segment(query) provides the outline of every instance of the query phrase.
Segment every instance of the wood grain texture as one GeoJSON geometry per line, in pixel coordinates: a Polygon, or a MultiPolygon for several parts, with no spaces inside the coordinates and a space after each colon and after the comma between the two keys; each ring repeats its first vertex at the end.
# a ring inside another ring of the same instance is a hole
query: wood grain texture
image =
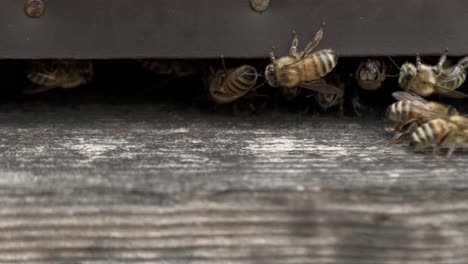
{"type": "Polygon", "coordinates": [[[379,263],[390,264],[465,263],[467,258],[468,202],[465,154],[459,153],[450,161],[411,153],[402,146],[385,146],[389,136],[384,132],[384,122],[378,118],[363,119],[301,116],[278,113],[268,113],[260,116],[236,117],[206,113],[188,107],[142,104],[129,105],[97,104],[88,102],[66,107],[54,105],[0,106],[0,263],[224,263],[228,264],[261,263],[295,264],[310,263],[379,263]]]}

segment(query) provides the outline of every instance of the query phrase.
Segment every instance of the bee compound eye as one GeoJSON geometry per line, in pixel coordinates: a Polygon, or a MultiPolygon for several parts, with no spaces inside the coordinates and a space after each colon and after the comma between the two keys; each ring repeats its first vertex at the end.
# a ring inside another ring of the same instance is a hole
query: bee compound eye
{"type": "Polygon", "coordinates": [[[267,68],[267,71],[272,74],[273,73],[275,72],[274,66],[273,65],[269,65],[267,68]]]}

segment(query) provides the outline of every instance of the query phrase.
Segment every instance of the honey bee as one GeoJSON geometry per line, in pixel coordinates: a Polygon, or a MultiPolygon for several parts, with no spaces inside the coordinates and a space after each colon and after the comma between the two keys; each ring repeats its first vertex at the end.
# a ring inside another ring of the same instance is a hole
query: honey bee
{"type": "Polygon", "coordinates": [[[326,111],[331,108],[338,106],[340,118],[344,116],[344,91],[345,85],[338,75],[332,73],[332,78],[329,79],[329,85],[333,85],[335,87],[341,90],[341,93],[329,93],[325,94],[325,93],[314,92],[313,96],[314,100],[317,105],[321,110],[326,111]]]}
{"type": "Polygon", "coordinates": [[[252,90],[257,82],[258,76],[256,68],[252,66],[248,65],[243,65],[234,69],[224,70],[219,70],[208,77],[208,87],[209,93],[211,97],[215,102],[219,104],[223,104],[230,103],[244,96],[252,90]]]}
{"type": "Polygon", "coordinates": [[[93,78],[93,65],[91,61],[83,60],[48,60],[46,61],[33,61],[30,63],[28,72],[26,76],[32,83],[38,86],[30,88],[23,92],[27,94],[34,94],[43,92],[57,88],[74,88],[88,83],[93,78]]]}
{"type": "Polygon", "coordinates": [[[411,135],[410,146],[414,148],[415,151],[419,151],[429,147],[433,147],[433,153],[435,156],[440,148],[448,148],[446,158],[451,158],[452,155],[456,148],[466,148],[468,145],[468,118],[460,115],[455,115],[448,118],[440,118],[434,119],[424,124],[415,130],[411,135]]]}
{"type": "Polygon", "coordinates": [[[359,87],[365,90],[375,90],[379,89],[386,78],[387,69],[387,65],[383,60],[379,59],[369,59],[360,63],[356,72],[355,77],[358,83],[359,87]]]}
{"type": "Polygon", "coordinates": [[[190,76],[200,72],[200,66],[197,62],[185,60],[178,60],[156,59],[144,59],[139,61],[143,67],[148,70],[157,74],[164,75],[168,75],[182,78],[190,76]]]}
{"type": "Polygon", "coordinates": [[[394,139],[398,139],[403,135],[411,132],[419,126],[433,119],[437,118],[454,116],[459,114],[457,110],[450,106],[435,102],[430,102],[417,95],[406,92],[396,92],[392,94],[398,101],[389,106],[386,111],[386,117],[397,124],[393,131],[396,132],[394,139]]]}
{"type": "Polygon", "coordinates": [[[293,39],[288,56],[281,57],[276,59],[273,47],[270,53],[270,57],[271,63],[265,68],[265,76],[270,86],[275,87],[280,87],[284,90],[293,90],[293,93],[298,94],[299,87],[326,94],[339,94],[342,92],[339,88],[320,82],[321,78],[328,74],[337,64],[338,57],[332,49],[325,49],[314,52],[312,52],[322,39],[323,35],[324,23],[314,36],[312,41],[308,43],[304,50],[300,52],[297,50],[298,44],[298,39],[297,34],[293,31],[293,39]]]}
{"type": "Polygon", "coordinates": [[[466,98],[468,95],[455,90],[464,83],[467,74],[466,69],[468,66],[468,57],[462,58],[456,65],[449,67],[444,67],[447,57],[448,50],[440,57],[439,61],[436,66],[423,64],[419,55],[416,57],[416,65],[409,62],[403,64],[400,69],[399,83],[402,88],[406,90],[417,94],[421,96],[426,97],[435,94],[453,98],[466,98]]]}

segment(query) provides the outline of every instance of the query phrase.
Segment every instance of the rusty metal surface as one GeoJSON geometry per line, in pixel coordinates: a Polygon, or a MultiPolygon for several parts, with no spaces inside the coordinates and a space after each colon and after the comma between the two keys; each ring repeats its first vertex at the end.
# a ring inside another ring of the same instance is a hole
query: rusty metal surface
{"type": "Polygon", "coordinates": [[[468,54],[466,27],[468,23],[468,2],[461,0],[442,1],[436,0],[354,0],[281,0],[271,1],[270,7],[264,12],[253,11],[249,1],[215,0],[199,0],[195,1],[181,0],[112,0],[43,0],[47,11],[39,18],[29,18],[24,11],[26,1],[3,0],[0,12],[0,58],[74,57],[81,58],[185,57],[192,58],[218,57],[222,54],[226,57],[266,57],[268,51],[272,45],[278,46],[279,52],[285,52],[290,41],[291,30],[296,30],[304,43],[316,30],[322,20],[327,22],[328,26],[324,39],[320,47],[333,47],[341,56],[360,55],[413,55],[417,52],[425,54],[438,54],[447,46],[453,55],[468,54]]]}

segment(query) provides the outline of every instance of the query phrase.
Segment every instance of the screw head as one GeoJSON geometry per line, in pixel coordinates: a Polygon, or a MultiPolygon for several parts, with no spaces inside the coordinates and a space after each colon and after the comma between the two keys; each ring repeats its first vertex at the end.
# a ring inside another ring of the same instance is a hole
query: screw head
{"type": "Polygon", "coordinates": [[[250,1],[251,5],[252,9],[253,9],[258,12],[262,12],[266,10],[269,6],[270,2],[270,0],[252,0],[250,1]]]}
{"type": "Polygon", "coordinates": [[[33,18],[37,18],[41,17],[44,14],[45,10],[45,4],[40,0],[28,0],[25,6],[25,12],[29,17],[33,18]]]}

